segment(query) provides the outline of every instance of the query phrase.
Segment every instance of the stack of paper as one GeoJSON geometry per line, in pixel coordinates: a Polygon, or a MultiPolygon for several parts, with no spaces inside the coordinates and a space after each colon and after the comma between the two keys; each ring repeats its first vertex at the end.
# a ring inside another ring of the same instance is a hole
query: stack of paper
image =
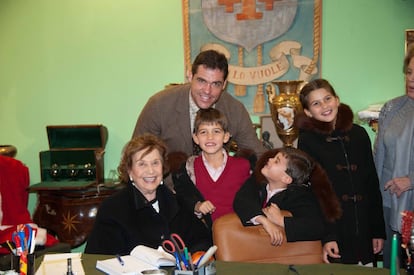
{"type": "Polygon", "coordinates": [[[71,257],[72,266],[72,270],[74,274],[79,275],[85,275],[83,267],[81,263],[81,253],[61,253],[59,254],[47,254],[45,255],[41,264],[36,272],[36,275],[62,274],[66,274],[67,270],[67,259],[71,257]]]}

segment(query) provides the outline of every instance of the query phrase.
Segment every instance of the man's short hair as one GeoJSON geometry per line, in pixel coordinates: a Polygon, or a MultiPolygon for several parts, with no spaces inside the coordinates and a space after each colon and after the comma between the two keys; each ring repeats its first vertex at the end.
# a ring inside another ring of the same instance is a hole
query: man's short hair
{"type": "Polygon", "coordinates": [[[197,57],[195,59],[192,65],[192,73],[194,76],[197,72],[198,68],[200,65],[204,66],[209,69],[217,69],[223,72],[223,80],[226,80],[228,75],[228,64],[227,59],[224,54],[221,53],[215,50],[207,50],[199,53],[197,57]]]}

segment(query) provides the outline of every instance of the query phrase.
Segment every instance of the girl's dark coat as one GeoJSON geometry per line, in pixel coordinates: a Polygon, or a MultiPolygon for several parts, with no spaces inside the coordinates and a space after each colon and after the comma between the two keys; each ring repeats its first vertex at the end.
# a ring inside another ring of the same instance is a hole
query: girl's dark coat
{"type": "Polygon", "coordinates": [[[382,202],[377,174],[374,166],[371,143],[367,132],[360,126],[353,123],[353,112],[347,105],[341,104],[339,108],[335,129],[333,131],[331,124],[313,119],[301,114],[297,115],[295,123],[300,128],[298,143],[298,148],[306,152],[322,165],[326,171],[332,183],[341,205],[343,212],[341,219],[337,222],[335,239],[337,239],[342,263],[356,263],[360,260],[363,264],[374,261],[372,238],[385,238],[385,230],[382,207],[382,202]]]}

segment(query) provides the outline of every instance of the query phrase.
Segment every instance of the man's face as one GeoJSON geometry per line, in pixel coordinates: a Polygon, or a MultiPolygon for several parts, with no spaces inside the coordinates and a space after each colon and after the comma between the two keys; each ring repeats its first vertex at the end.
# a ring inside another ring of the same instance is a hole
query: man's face
{"type": "Polygon", "coordinates": [[[218,69],[209,69],[202,65],[198,67],[197,73],[193,75],[190,71],[188,75],[188,79],[191,83],[191,96],[194,101],[199,108],[204,109],[211,107],[215,103],[217,102],[226,84],[223,72],[218,69]]]}

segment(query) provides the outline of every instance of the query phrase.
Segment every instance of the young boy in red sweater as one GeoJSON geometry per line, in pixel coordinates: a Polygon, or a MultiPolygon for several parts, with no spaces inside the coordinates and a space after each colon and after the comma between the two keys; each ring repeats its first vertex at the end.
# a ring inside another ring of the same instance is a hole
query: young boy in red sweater
{"type": "Polygon", "coordinates": [[[199,155],[189,157],[186,162],[179,171],[173,174],[174,188],[176,192],[178,201],[182,203],[185,207],[191,208],[198,217],[204,219],[208,227],[211,227],[213,221],[223,215],[233,212],[233,201],[236,193],[243,184],[249,177],[251,173],[250,166],[250,162],[245,158],[230,156],[225,148],[225,144],[229,141],[231,136],[228,130],[228,123],[226,117],[217,110],[213,108],[201,109],[197,112],[194,124],[193,140],[202,150],[199,155]]]}

